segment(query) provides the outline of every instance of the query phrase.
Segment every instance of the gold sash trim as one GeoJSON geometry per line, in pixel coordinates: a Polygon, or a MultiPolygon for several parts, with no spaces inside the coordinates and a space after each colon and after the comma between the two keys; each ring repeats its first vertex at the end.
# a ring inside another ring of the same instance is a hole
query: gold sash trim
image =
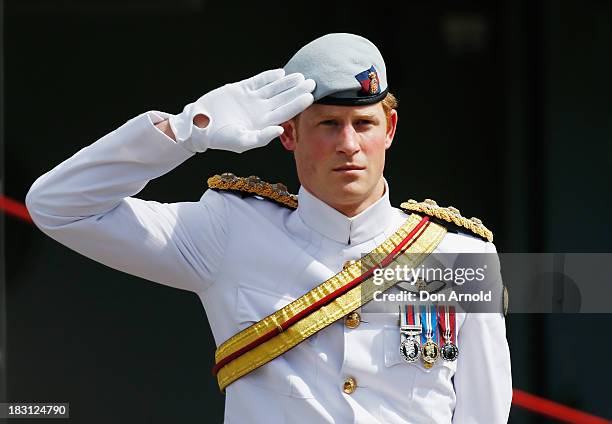
{"type": "MultiPolygon", "coordinates": [[[[322,329],[348,314],[371,300],[376,291],[385,291],[394,285],[395,281],[385,281],[380,285],[375,285],[372,276],[328,304],[314,311],[272,338],[237,357],[218,370],[217,377],[219,386],[222,391],[231,383],[282,354],[322,329]]],[[[215,362],[218,363],[228,356],[257,340],[306,308],[326,296],[334,292],[360,276],[361,272],[372,268],[393,251],[410,233],[418,225],[422,218],[413,213],[398,230],[370,253],[299,298],[277,311],[233,336],[219,346],[215,354],[215,362]]],[[[420,231],[413,235],[409,247],[391,263],[402,266],[416,267],[433,251],[442,240],[447,231],[444,227],[429,221],[420,231]]]]}

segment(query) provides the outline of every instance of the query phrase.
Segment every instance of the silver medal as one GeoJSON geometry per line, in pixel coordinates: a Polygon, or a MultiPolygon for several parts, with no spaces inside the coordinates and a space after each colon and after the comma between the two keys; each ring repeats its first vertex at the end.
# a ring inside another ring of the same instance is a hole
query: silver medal
{"type": "Polygon", "coordinates": [[[401,306],[399,307],[400,313],[400,320],[401,324],[400,327],[401,341],[399,349],[400,350],[400,354],[405,361],[409,363],[414,363],[421,357],[421,348],[419,339],[422,331],[422,327],[420,323],[418,314],[415,314],[415,324],[408,324],[408,307],[404,305],[404,310],[401,306]]]}
{"type": "Polygon", "coordinates": [[[401,342],[400,347],[400,354],[404,360],[410,363],[416,362],[420,357],[420,344],[418,340],[413,336],[408,336],[401,342]]]}
{"type": "Polygon", "coordinates": [[[441,348],[441,356],[443,360],[448,361],[454,361],[457,359],[459,352],[458,347],[451,341],[451,337],[450,318],[449,310],[450,306],[444,308],[444,319],[445,323],[444,328],[444,335],[445,342],[441,348]]]}

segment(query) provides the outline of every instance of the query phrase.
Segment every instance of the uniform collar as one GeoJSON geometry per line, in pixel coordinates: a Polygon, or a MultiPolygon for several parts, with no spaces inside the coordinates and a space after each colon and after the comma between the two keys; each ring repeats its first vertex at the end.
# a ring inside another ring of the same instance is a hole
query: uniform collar
{"type": "Polygon", "coordinates": [[[301,186],[298,193],[299,198],[297,211],[304,224],[310,228],[329,238],[344,244],[358,244],[371,239],[384,232],[394,214],[394,209],[389,202],[389,187],[384,177],[385,191],[382,197],[373,204],[359,214],[351,218],[347,217],[316,197],[301,186]]]}

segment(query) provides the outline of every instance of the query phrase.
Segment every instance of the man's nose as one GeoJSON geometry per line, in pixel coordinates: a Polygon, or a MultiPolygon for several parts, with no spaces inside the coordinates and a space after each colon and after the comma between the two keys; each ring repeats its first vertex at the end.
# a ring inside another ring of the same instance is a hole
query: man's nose
{"type": "Polygon", "coordinates": [[[358,135],[352,125],[344,125],[341,130],[339,134],[339,138],[337,146],[337,151],[345,154],[351,156],[358,152],[360,149],[358,135]]]}

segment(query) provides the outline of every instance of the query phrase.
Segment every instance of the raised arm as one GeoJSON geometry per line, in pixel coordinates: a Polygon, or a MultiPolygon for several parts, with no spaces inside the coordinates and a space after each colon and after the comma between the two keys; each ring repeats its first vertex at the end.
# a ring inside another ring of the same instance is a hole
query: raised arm
{"type": "Polygon", "coordinates": [[[283,70],[272,70],[240,82],[226,85],[203,96],[178,115],[171,115],[160,112],[148,112],[138,116],[79,152],[37,179],[26,196],[26,204],[35,223],[42,231],[57,241],[90,258],[116,269],[156,282],[192,291],[201,291],[213,283],[217,265],[221,262],[227,235],[227,211],[223,196],[213,191],[207,191],[198,202],[162,203],[132,197],[143,189],[149,181],[167,173],[198,152],[211,148],[239,151],[268,144],[282,129],[278,125],[301,111],[313,102],[310,93],[315,86],[298,74],[285,76],[283,70]]]}

